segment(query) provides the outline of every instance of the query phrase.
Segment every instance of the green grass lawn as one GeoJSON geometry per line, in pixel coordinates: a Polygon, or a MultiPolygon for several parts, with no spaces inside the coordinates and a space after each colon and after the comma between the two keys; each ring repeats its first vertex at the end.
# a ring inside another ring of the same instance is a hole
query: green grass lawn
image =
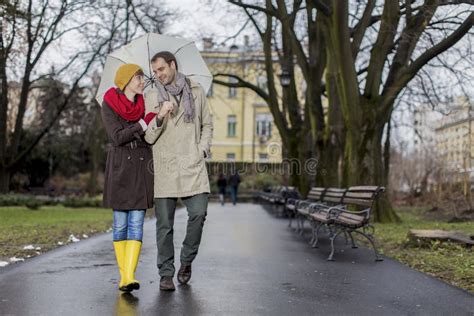
{"type": "Polygon", "coordinates": [[[375,236],[382,253],[390,257],[394,258],[411,267],[429,274],[441,279],[451,284],[466,289],[474,294],[474,252],[472,248],[468,248],[451,243],[444,243],[434,242],[428,247],[423,248],[408,246],[407,239],[407,234],[410,229],[430,229],[453,230],[464,232],[468,235],[474,235],[474,222],[454,223],[445,223],[427,219],[425,209],[421,208],[400,208],[396,210],[403,222],[400,224],[376,224],[376,229],[375,236]]]}
{"type": "Polygon", "coordinates": [[[8,261],[8,258],[15,256],[24,258],[28,256],[36,256],[38,251],[42,253],[59,246],[58,242],[66,244],[71,234],[80,239],[84,239],[83,234],[90,236],[96,233],[104,232],[111,227],[112,221],[112,212],[110,209],[94,208],[68,208],[61,206],[44,206],[37,210],[31,210],[24,207],[0,207],[0,260],[8,261]],[[32,245],[35,247],[41,247],[41,250],[23,250],[23,246],[32,245]]]}

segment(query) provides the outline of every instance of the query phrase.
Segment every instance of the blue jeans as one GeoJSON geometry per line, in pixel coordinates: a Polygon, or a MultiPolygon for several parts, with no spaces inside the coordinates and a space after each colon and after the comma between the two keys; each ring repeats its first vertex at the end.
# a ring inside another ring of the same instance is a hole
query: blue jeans
{"type": "Polygon", "coordinates": [[[145,210],[113,210],[113,241],[129,240],[133,240],[142,241],[143,235],[143,226],[145,214],[145,210]]]}
{"type": "Polygon", "coordinates": [[[236,205],[237,201],[238,189],[239,188],[235,186],[231,186],[230,189],[231,198],[233,205],[236,205]]]}

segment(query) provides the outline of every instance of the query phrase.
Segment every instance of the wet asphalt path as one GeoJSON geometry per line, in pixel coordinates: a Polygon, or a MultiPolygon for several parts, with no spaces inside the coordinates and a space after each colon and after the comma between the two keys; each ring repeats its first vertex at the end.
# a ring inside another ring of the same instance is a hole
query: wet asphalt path
{"type": "MultiPolygon", "coordinates": [[[[128,296],[121,295],[116,289],[118,276],[110,234],[105,234],[57,249],[21,264],[13,265],[0,271],[0,315],[329,315],[474,315],[474,296],[460,289],[456,288],[388,259],[382,262],[375,262],[371,251],[365,248],[353,249],[343,246],[344,252],[336,252],[336,262],[326,262],[329,249],[327,242],[318,249],[312,249],[302,238],[286,227],[287,221],[273,217],[258,205],[241,204],[236,207],[210,204],[200,252],[193,266],[193,276],[188,286],[177,286],[177,291],[169,293],[158,290],[154,220],[146,223],[143,250],[136,277],[141,281],[141,289],[128,296]]],[[[180,243],[184,236],[186,212],[180,209],[176,214],[175,229],[176,258],[179,258],[180,243]]]]}

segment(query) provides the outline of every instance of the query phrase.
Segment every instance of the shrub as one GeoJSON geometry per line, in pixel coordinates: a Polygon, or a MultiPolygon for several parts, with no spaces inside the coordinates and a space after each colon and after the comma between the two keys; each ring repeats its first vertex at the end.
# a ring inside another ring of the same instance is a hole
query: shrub
{"type": "Polygon", "coordinates": [[[100,196],[92,197],[68,197],[61,203],[66,207],[71,207],[75,208],[86,207],[101,207],[102,205],[102,196],[98,195],[100,196]]]}
{"type": "Polygon", "coordinates": [[[31,198],[26,201],[25,206],[29,209],[34,210],[38,210],[40,207],[41,206],[45,204],[43,202],[39,200],[34,198],[31,198]]]}

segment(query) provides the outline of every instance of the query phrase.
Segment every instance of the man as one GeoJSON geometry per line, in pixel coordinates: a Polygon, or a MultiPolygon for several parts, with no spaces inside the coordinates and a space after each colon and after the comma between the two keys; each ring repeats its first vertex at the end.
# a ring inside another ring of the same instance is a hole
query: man
{"type": "Polygon", "coordinates": [[[209,154],[213,129],[212,120],[207,103],[206,95],[202,87],[179,72],[176,58],[172,53],[164,51],[156,54],[151,61],[153,72],[158,80],[157,87],[148,93],[145,100],[147,114],[153,112],[158,114],[145,133],[145,140],[153,145],[154,191],[155,212],[157,220],[156,225],[156,236],[158,251],[158,266],[160,277],[160,290],[171,291],[175,290],[173,278],[175,272],[174,261],[173,227],[176,204],[179,197],[187,209],[188,215],[187,229],[180,256],[181,266],[178,272],[178,281],[182,284],[188,283],[191,277],[191,265],[198,252],[204,223],[207,214],[208,198],[210,191],[209,180],[205,163],[205,159],[209,154]]]}
{"type": "Polygon", "coordinates": [[[235,206],[237,202],[238,188],[239,185],[241,181],[238,171],[236,171],[230,176],[229,181],[231,195],[231,199],[234,206],[235,206]]]}

